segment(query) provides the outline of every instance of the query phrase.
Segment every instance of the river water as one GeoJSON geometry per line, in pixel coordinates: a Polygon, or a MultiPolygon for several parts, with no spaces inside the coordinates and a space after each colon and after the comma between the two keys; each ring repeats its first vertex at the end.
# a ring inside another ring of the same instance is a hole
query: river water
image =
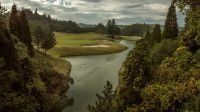
{"type": "Polygon", "coordinates": [[[63,112],[88,112],[86,108],[88,104],[94,104],[94,103],[96,99],[96,93],[100,94],[102,91],[106,82],[106,81],[110,81],[113,85],[115,87],[117,86],[118,82],[118,72],[127,55],[134,46],[134,42],[132,41],[127,41],[123,40],[119,42],[125,45],[129,48],[126,51],[119,53],[104,55],[84,56],[71,57],[65,58],[72,63],[72,69],[71,76],[74,80],[74,84],[69,88],[71,89],[67,92],[69,96],[74,98],[74,104],[73,106],[69,106],[64,109],[63,112]]]}

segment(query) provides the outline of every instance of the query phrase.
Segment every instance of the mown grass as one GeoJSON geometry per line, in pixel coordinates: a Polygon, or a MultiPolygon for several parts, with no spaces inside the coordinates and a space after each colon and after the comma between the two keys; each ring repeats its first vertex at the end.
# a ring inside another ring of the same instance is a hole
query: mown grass
{"type": "Polygon", "coordinates": [[[56,57],[62,57],[73,56],[92,55],[108,54],[112,53],[116,53],[121,52],[127,49],[127,47],[109,39],[103,35],[94,33],[90,33],[74,34],[65,33],[55,32],[55,34],[57,42],[56,46],[49,51],[48,54],[53,56],[56,57]],[[111,47],[82,47],[85,46],[91,46],[94,45],[106,45],[111,47]]]}
{"type": "Polygon", "coordinates": [[[75,46],[90,45],[97,45],[101,43],[99,40],[107,40],[107,38],[103,35],[92,33],[87,33],[77,34],[63,33],[59,32],[55,32],[56,37],[57,41],[57,45],[56,45],[57,47],[70,46],[75,46]]]}
{"type": "Polygon", "coordinates": [[[73,34],[69,33],[55,32],[55,34],[58,40],[60,39],[63,40],[61,39],[74,40],[108,40],[108,38],[101,34],[93,33],[94,32],[87,33],[73,34]]]}
{"type": "Polygon", "coordinates": [[[142,39],[142,37],[136,36],[122,36],[120,37],[124,40],[135,41],[142,39]]]}

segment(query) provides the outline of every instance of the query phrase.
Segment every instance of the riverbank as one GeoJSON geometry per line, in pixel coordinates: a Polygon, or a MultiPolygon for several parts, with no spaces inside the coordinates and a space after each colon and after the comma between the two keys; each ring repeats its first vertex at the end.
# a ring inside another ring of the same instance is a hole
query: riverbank
{"type": "Polygon", "coordinates": [[[135,41],[131,41],[121,40],[120,43],[128,47],[129,48],[125,51],[120,53],[109,54],[105,55],[83,56],[78,56],[66,57],[65,59],[71,62],[72,66],[71,76],[74,80],[74,84],[69,88],[68,94],[69,96],[74,98],[74,103],[72,106],[64,108],[63,112],[88,112],[87,107],[88,104],[92,104],[95,102],[96,98],[95,94],[101,92],[104,88],[106,81],[110,81],[113,85],[113,89],[114,88],[118,85],[118,75],[117,75],[122,65],[126,58],[128,53],[132,50],[135,45],[135,41]]]}
{"type": "Polygon", "coordinates": [[[121,36],[122,40],[135,41],[142,39],[142,37],[136,36],[121,36]]]}
{"type": "Polygon", "coordinates": [[[93,33],[72,34],[58,32],[55,32],[56,40],[57,40],[57,44],[55,47],[48,51],[48,54],[54,57],[62,57],[73,56],[77,56],[96,55],[100,55],[107,54],[118,53],[123,51],[127,49],[127,46],[123,45],[118,42],[109,39],[104,35],[93,33]]]}

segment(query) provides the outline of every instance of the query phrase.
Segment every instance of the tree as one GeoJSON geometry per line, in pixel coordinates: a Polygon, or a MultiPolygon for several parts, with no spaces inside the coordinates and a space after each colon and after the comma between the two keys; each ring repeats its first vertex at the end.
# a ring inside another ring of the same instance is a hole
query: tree
{"type": "Polygon", "coordinates": [[[10,16],[9,21],[9,25],[11,34],[15,35],[17,37],[21,40],[20,38],[21,36],[21,23],[19,19],[17,8],[18,7],[14,4],[12,7],[10,16]]]}
{"type": "Polygon", "coordinates": [[[47,51],[55,46],[56,44],[55,34],[52,32],[50,32],[47,36],[45,40],[43,41],[41,45],[42,49],[44,49],[44,50],[45,55],[47,51]]]}
{"type": "Polygon", "coordinates": [[[0,30],[1,28],[0,33],[0,57],[2,57],[5,61],[5,68],[3,69],[9,70],[13,70],[17,72],[18,72],[22,71],[20,69],[20,65],[19,60],[17,54],[17,52],[15,48],[13,40],[11,36],[11,35],[6,27],[6,25],[2,23],[0,23],[0,30]]]}
{"type": "Polygon", "coordinates": [[[190,8],[193,10],[198,9],[200,5],[200,2],[197,0],[174,0],[174,2],[178,4],[180,10],[181,8],[182,12],[184,9],[188,10],[188,5],[189,7],[190,8]]]}
{"type": "Polygon", "coordinates": [[[96,34],[97,33],[104,34],[106,33],[106,29],[104,25],[101,23],[99,23],[95,29],[96,34]]]}
{"type": "Polygon", "coordinates": [[[122,31],[122,35],[131,36],[143,36],[144,34],[145,33],[152,28],[150,27],[152,26],[145,24],[140,24],[136,23],[138,24],[134,24],[126,26],[125,27],[122,31]]]}
{"type": "Polygon", "coordinates": [[[147,43],[145,40],[141,40],[139,41],[138,41],[135,48],[129,53],[127,58],[125,62],[123,64],[119,72],[119,82],[118,86],[116,90],[115,102],[116,102],[115,106],[117,110],[117,111],[122,112],[126,110],[128,106],[136,105],[141,103],[142,99],[140,95],[140,93],[143,87],[145,87],[151,78],[149,71],[148,54],[149,56],[148,50],[147,43]]]}
{"type": "Polygon", "coordinates": [[[37,9],[36,7],[34,14],[37,15],[38,15],[37,9]]]}
{"type": "Polygon", "coordinates": [[[98,99],[95,104],[97,105],[94,106],[88,105],[88,108],[87,109],[91,112],[113,112],[114,110],[112,106],[112,105],[114,98],[114,93],[112,84],[108,81],[107,82],[105,87],[104,85],[103,96],[101,96],[98,94],[96,94],[96,95],[98,99]]]}
{"type": "Polygon", "coordinates": [[[107,23],[107,34],[109,38],[111,38],[112,28],[112,23],[111,25],[112,21],[110,19],[107,23]]]}
{"type": "Polygon", "coordinates": [[[199,6],[200,8],[200,4],[199,0],[175,0],[175,2],[180,10],[184,13],[186,14],[186,20],[185,18],[186,25],[185,23],[185,28],[182,35],[181,34],[182,44],[187,47],[194,53],[199,49],[200,49],[200,32],[199,34],[200,30],[199,31],[200,27],[200,24],[199,26],[200,20],[200,11],[199,6]]]}
{"type": "Polygon", "coordinates": [[[178,31],[179,33],[178,28],[176,13],[176,11],[173,1],[169,9],[165,23],[164,32],[163,30],[162,38],[165,39],[175,39],[173,40],[177,39],[178,35],[178,31]]]}
{"type": "Polygon", "coordinates": [[[20,38],[21,40],[20,41],[24,43],[28,49],[29,51],[29,53],[27,53],[31,56],[34,56],[34,50],[32,44],[32,39],[30,30],[29,25],[25,11],[26,10],[22,10],[20,16],[21,23],[21,27],[22,33],[20,37],[22,38],[20,38]]]}
{"type": "Polygon", "coordinates": [[[34,41],[37,46],[38,50],[39,49],[42,42],[45,36],[45,35],[41,27],[38,25],[34,30],[34,35],[33,33],[34,37],[34,41]]]}
{"type": "Polygon", "coordinates": [[[5,10],[5,8],[1,6],[1,2],[0,4],[0,24],[7,24],[8,13],[6,8],[5,10]]]}
{"type": "Polygon", "coordinates": [[[118,35],[118,37],[121,33],[121,31],[119,27],[117,27],[116,30],[116,35],[118,35]]]}
{"type": "Polygon", "coordinates": [[[152,37],[153,41],[155,41],[157,43],[161,42],[161,29],[159,24],[155,25],[155,26],[152,33],[152,37]]]}
{"type": "Polygon", "coordinates": [[[107,24],[107,34],[109,38],[115,38],[115,35],[119,35],[120,34],[120,30],[117,26],[115,20],[116,19],[111,19],[113,20],[109,20],[107,24]]]}
{"type": "Polygon", "coordinates": [[[147,32],[145,34],[144,39],[148,41],[149,42],[150,42],[151,34],[149,30],[147,30],[147,32]]]}
{"type": "Polygon", "coordinates": [[[160,65],[162,62],[166,57],[170,57],[174,55],[173,54],[179,46],[179,44],[177,40],[176,40],[167,39],[163,40],[159,43],[155,44],[155,47],[154,45],[150,52],[150,59],[152,67],[154,65],[160,65]]]}
{"type": "Polygon", "coordinates": [[[117,31],[116,28],[117,28],[116,24],[115,19],[112,19],[111,28],[111,38],[115,38],[116,32],[117,31]]]}

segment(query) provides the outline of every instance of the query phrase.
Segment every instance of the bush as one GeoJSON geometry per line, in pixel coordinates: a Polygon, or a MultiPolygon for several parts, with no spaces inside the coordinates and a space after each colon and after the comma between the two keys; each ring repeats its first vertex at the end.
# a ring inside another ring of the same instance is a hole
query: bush
{"type": "Polygon", "coordinates": [[[160,43],[157,44],[151,49],[150,54],[150,61],[151,61],[153,65],[157,65],[161,64],[162,60],[166,57],[171,57],[175,51],[179,46],[179,43],[176,39],[175,41],[170,39],[165,39],[167,40],[164,40],[160,43]]]}

